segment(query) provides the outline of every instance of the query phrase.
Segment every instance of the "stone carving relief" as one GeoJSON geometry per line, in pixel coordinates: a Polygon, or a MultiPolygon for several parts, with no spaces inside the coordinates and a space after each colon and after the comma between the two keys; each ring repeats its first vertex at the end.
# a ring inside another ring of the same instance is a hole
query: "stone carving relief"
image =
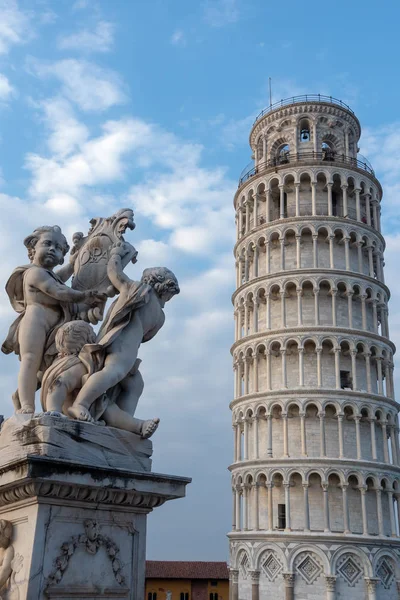
{"type": "Polygon", "coordinates": [[[263,558],[261,563],[261,567],[262,571],[270,582],[274,582],[275,580],[282,571],[283,570],[283,566],[277,556],[275,552],[269,551],[263,558]]]}
{"type": "Polygon", "coordinates": [[[323,573],[323,568],[322,566],[314,555],[310,553],[301,553],[297,558],[295,563],[296,571],[308,585],[313,584],[316,579],[323,573]]]}
{"type": "Polygon", "coordinates": [[[363,568],[359,565],[355,556],[351,554],[344,554],[338,562],[336,570],[339,575],[343,578],[350,587],[354,587],[363,575],[363,568]]]}
{"type": "Polygon", "coordinates": [[[126,581],[122,573],[122,565],[119,556],[119,547],[107,536],[101,534],[101,530],[99,524],[94,520],[90,519],[83,522],[85,533],[73,536],[61,546],[61,554],[56,558],[53,569],[46,581],[45,590],[60,583],[69,564],[70,559],[78,548],[82,548],[89,554],[93,555],[97,553],[100,547],[104,547],[111,563],[116,582],[122,587],[126,581]]]}
{"type": "Polygon", "coordinates": [[[138,420],[134,415],[144,384],[139,368],[140,364],[138,353],[141,343],[151,341],[165,322],[164,305],[180,291],[176,276],[165,267],[146,268],[139,281],[131,280],[123,271],[129,263],[137,264],[137,250],[122,237],[126,230],[135,228],[132,209],[121,209],[110,217],[92,219],[89,234],[78,233],[73,236],[73,245],[67,265],[54,271],[56,266],[62,264],[70,248],[59,226],[40,227],[24,240],[30,264],[16,268],[7,283],[6,290],[12,306],[19,315],[11,327],[2,348],[3,353],[17,353],[21,362],[18,379],[18,388],[13,397],[16,413],[35,413],[35,391],[41,387],[41,402],[43,410],[57,416],[112,426],[132,432],[144,438],[150,437],[158,427],[159,419],[138,420]],[[109,308],[97,336],[91,326],[103,320],[106,301],[113,296],[117,296],[109,308]],[[71,288],[65,283],[73,275],[71,288]]]}
{"type": "Polygon", "coordinates": [[[385,589],[390,589],[395,578],[395,568],[392,560],[388,557],[383,557],[378,560],[376,571],[376,575],[379,579],[385,589]]]}
{"type": "Polygon", "coordinates": [[[15,580],[15,576],[19,573],[23,565],[23,558],[19,553],[15,554],[14,548],[11,541],[13,526],[11,522],[1,519],[0,520],[0,600],[4,599],[11,600],[19,600],[19,593],[18,586],[15,580]]]}
{"type": "Polygon", "coordinates": [[[243,553],[240,559],[239,564],[239,568],[240,574],[245,581],[248,577],[249,571],[250,562],[249,564],[249,559],[246,553],[243,553]]]}

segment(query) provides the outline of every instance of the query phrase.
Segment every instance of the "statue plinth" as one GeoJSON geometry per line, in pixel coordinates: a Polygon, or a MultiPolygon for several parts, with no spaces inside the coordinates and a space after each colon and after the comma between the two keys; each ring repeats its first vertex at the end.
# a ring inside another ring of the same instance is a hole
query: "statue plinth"
{"type": "Polygon", "coordinates": [[[14,551],[13,571],[5,590],[0,593],[4,600],[26,600],[101,598],[126,598],[130,600],[143,600],[145,581],[146,520],[148,513],[168,500],[185,497],[185,487],[191,479],[153,473],[151,469],[152,443],[132,433],[113,428],[45,415],[16,415],[4,422],[0,436],[0,518],[13,524],[12,544],[14,551]]]}

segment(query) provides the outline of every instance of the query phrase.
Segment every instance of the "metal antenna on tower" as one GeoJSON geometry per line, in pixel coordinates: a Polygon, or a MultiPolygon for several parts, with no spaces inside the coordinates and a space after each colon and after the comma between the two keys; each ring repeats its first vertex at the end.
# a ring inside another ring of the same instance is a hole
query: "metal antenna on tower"
{"type": "Polygon", "coordinates": [[[270,108],[272,105],[272,80],[270,76],[269,79],[269,90],[270,104],[270,108]]]}

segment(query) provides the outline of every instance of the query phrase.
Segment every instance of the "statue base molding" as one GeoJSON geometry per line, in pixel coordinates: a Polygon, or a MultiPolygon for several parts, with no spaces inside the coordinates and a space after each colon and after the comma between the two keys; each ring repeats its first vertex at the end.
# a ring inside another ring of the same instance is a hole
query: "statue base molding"
{"type": "Polygon", "coordinates": [[[146,521],[148,513],[168,500],[184,497],[188,478],[152,473],[151,466],[152,443],[136,435],[111,428],[44,414],[40,415],[16,415],[4,422],[0,436],[0,517],[14,526],[11,541],[14,552],[13,571],[6,586],[0,591],[2,600],[44,600],[52,598],[62,600],[89,598],[143,600],[145,584],[146,521]]]}

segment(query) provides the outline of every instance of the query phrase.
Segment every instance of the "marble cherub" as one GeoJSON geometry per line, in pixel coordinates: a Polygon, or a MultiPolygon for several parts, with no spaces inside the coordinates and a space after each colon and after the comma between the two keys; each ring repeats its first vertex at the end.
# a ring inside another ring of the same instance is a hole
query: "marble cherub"
{"type": "Polygon", "coordinates": [[[57,352],[54,341],[58,328],[72,319],[73,303],[83,302],[91,307],[105,301],[106,295],[98,294],[95,290],[81,291],[70,289],[64,282],[70,277],[72,270],[68,267],[55,274],[52,269],[64,262],[64,258],[69,249],[67,241],[58,226],[44,226],[38,228],[24,240],[31,264],[20,267],[14,270],[6,285],[6,290],[13,308],[20,314],[10,328],[8,336],[2,346],[2,351],[7,354],[14,352],[19,356],[21,363],[18,378],[18,399],[20,407],[16,412],[27,413],[35,413],[35,393],[38,386],[38,373],[44,371],[53,361],[57,352]]]}
{"type": "MultiPolygon", "coordinates": [[[[59,353],[57,358],[45,373],[43,378],[41,392],[41,400],[43,411],[67,414],[73,405],[77,395],[87,379],[102,368],[104,364],[105,352],[101,344],[96,344],[96,335],[90,324],[81,320],[77,320],[64,324],[57,332],[55,342],[59,353]]],[[[97,416],[101,416],[106,425],[111,425],[137,434],[144,438],[151,437],[158,425],[159,419],[141,420],[134,417],[136,407],[143,390],[143,380],[139,370],[141,360],[137,359],[134,366],[126,377],[99,399],[91,409],[91,421],[95,421],[97,416]]]]}
{"type": "MultiPolygon", "coordinates": [[[[94,358],[98,357],[99,346],[102,354],[102,369],[94,369],[83,385],[73,404],[68,410],[68,414],[77,420],[92,421],[95,404],[106,395],[106,401],[103,409],[103,417],[108,425],[124,428],[124,408],[132,413],[132,408],[137,402],[137,390],[132,394],[129,387],[136,388],[138,384],[134,377],[140,344],[152,339],[165,323],[164,307],[166,302],[180,291],[177,279],[171,271],[164,267],[145,269],[140,282],[132,280],[124,274],[123,267],[127,260],[137,252],[128,242],[119,242],[111,252],[107,272],[110,281],[120,293],[109,309],[92,349],[87,345],[86,350],[91,351],[94,358]],[[115,402],[109,390],[117,390],[117,386],[123,386],[118,398],[115,402]]],[[[147,426],[154,431],[159,422],[156,418],[147,426]]],[[[101,416],[97,410],[96,419],[101,416]]]]}

